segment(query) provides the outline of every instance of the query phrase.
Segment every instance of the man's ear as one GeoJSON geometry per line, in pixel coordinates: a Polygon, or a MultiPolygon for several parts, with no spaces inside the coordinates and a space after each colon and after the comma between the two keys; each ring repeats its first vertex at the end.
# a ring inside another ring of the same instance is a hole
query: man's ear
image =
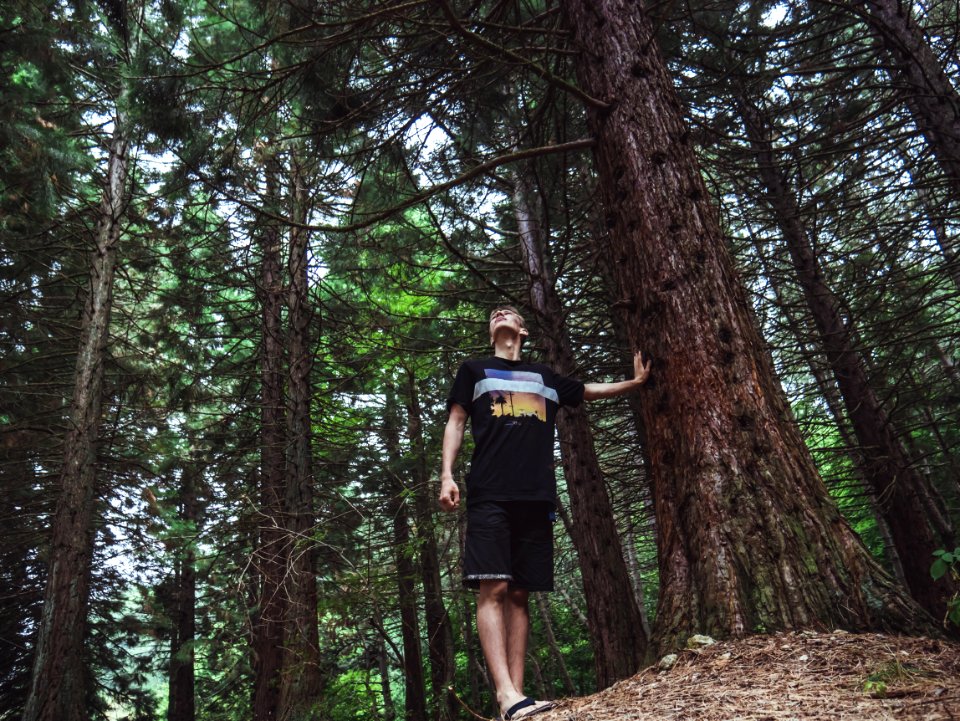
{"type": "Polygon", "coordinates": [[[527,329],[525,327],[521,327],[519,331],[519,336],[520,334],[521,339],[528,337],[529,333],[527,329]]]}

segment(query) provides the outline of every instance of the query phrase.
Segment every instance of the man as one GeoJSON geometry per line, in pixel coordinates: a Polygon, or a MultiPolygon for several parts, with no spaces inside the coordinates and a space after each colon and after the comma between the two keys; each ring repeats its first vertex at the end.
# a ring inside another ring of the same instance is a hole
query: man
{"type": "Polygon", "coordinates": [[[561,406],[576,406],[582,401],[619,396],[638,389],[648,378],[650,366],[638,351],[634,358],[634,379],[615,383],[585,383],[555,374],[548,366],[521,361],[521,346],[528,333],[521,315],[512,306],[501,306],[490,314],[489,331],[494,357],[465,361],[458,372],[448,400],[449,417],[443,436],[440,505],[446,512],[458,509],[461,495],[453,476],[453,465],[463,440],[466,423],[469,417],[475,446],[467,481],[467,525],[463,571],[465,585],[478,589],[477,626],[483,652],[496,689],[497,702],[504,720],[525,718],[552,708],[554,703],[525,697],[522,690],[529,621],[528,593],[553,590],[553,550],[552,527],[556,489],[554,466],[554,430],[556,413],[561,406]]]}

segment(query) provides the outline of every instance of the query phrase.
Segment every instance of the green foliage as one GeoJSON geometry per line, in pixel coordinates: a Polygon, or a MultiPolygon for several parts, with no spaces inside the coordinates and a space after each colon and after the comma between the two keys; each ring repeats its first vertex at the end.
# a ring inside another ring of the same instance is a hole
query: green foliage
{"type": "MultiPolygon", "coordinates": [[[[941,549],[934,552],[935,559],[930,568],[930,574],[934,580],[939,580],[945,576],[951,578],[954,583],[960,583],[960,546],[952,551],[941,549]]],[[[960,627],[960,593],[955,593],[947,603],[947,610],[944,623],[950,622],[956,626],[960,627]]]]}
{"type": "Polygon", "coordinates": [[[883,663],[867,676],[862,685],[863,692],[875,698],[884,698],[900,684],[928,676],[929,674],[916,665],[903,663],[898,659],[894,658],[883,663]]]}
{"type": "MultiPolygon", "coordinates": [[[[132,143],[133,193],[124,221],[106,363],[103,430],[97,462],[99,507],[88,660],[97,684],[91,715],[122,707],[143,720],[162,714],[183,569],[196,572],[196,637],[185,647],[194,650],[199,721],[250,719],[250,630],[257,618],[255,552],[263,519],[259,486],[261,343],[258,240],[266,222],[275,223],[282,256],[295,223],[310,236],[311,386],[316,523],[297,545],[317,553],[323,692],[317,716],[334,720],[385,717],[385,692],[404,707],[396,559],[420,560],[426,527],[440,545],[443,597],[455,629],[458,690],[478,680],[478,649],[465,647],[472,599],[459,588],[457,518],[411,517],[412,534],[402,548],[393,536],[393,512],[433,500],[447,390],[461,358],[486,351],[485,305],[526,298],[509,195],[514,168],[499,168],[390,216],[390,209],[502,152],[586,136],[583,114],[546,74],[572,78],[572,60],[551,10],[542,3],[481,3],[482,37],[528,59],[507,62],[446,27],[434,4],[313,3],[130,3],[127,19],[116,2],[37,3],[14,0],[0,7],[0,326],[0,481],[7,507],[0,546],[0,587],[11,590],[0,613],[0,721],[20,717],[45,579],[48,529],[76,351],[76,334],[102,186],[104,148],[118,111],[125,113],[132,143]],[[266,192],[267,158],[276,160],[277,189],[266,192]],[[295,166],[303,178],[305,200],[290,195],[295,166]]],[[[837,503],[876,557],[885,545],[865,491],[845,411],[826,402],[822,359],[766,204],[728,94],[734,66],[763,81],[782,145],[832,287],[840,289],[877,388],[949,508],[958,508],[952,473],[960,444],[955,364],[960,310],[947,241],[957,234],[956,203],[884,79],[865,34],[824,24],[798,5],[773,29],[763,25],[767,2],[741,13],[711,7],[658,18],[660,36],[690,109],[693,141],[723,207],[725,227],[803,435],[837,503]]],[[[587,154],[572,153],[532,163],[578,362],[585,378],[610,377],[621,367],[612,301],[604,289],[603,230],[587,154]]],[[[650,495],[632,417],[612,404],[592,416],[597,448],[623,536],[630,538],[649,616],[657,610],[658,562],[650,495]]],[[[570,601],[553,596],[549,611],[560,659],[547,646],[545,621],[534,612],[531,649],[550,692],[562,696],[561,659],[578,694],[592,690],[594,672],[573,545],[557,532],[558,568],[570,601]]],[[[935,578],[958,574],[959,549],[939,552],[930,570],[935,578]]],[[[889,669],[864,682],[866,692],[880,692],[892,682],[889,669]]],[[[937,20],[948,52],[956,17],[937,20]]],[[[954,598],[948,618],[960,624],[960,603],[954,598]]]]}

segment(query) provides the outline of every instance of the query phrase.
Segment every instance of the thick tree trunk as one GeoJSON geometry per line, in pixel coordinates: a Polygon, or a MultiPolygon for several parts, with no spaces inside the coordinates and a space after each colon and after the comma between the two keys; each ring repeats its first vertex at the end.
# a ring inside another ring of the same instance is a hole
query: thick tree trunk
{"type": "Polygon", "coordinates": [[[905,103],[952,187],[955,197],[960,197],[960,95],[950,82],[939,60],[925,39],[922,31],[910,17],[910,4],[897,0],[859,0],[852,5],[863,9],[861,14],[875,32],[879,42],[889,58],[889,71],[902,95],[905,103]]]}
{"type": "Polygon", "coordinates": [[[294,225],[290,232],[288,264],[289,288],[287,294],[288,320],[288,391],[286,480],[284,506],[287,535],[287,560],[284,588],[286,619],[284,633],[284,653],[278,717],[282,721],[292,721],[312,717],[312,710],[321,692],[317,601],[316,555],[310,533],[315,522],[314,501],[314,479],[311,446],[312,439],[310,374],[313,366],[309,332],[312,314],[309,302],[308,259],[308,233],[300,227],[306,221],[308,202],[307,192],[298,159],[294,156],[291,161],[293,166],[291,195],[294,225]]]}
{"type": "MultiPolygon", "coordinates": [[[[186,538],[178,552],[175,585],[174,614],[170,648],[169,687],[167,721],[194,721],[196,715],[195,702],[195,656],[196,558],[193,538],[186,538]]],[[[181,490],[180,509],[181,518],[195,529],[199,518],[196,488],[196,472],[190,467],[183,470],[181,490]]]]}
{"type": "Polygon", "coordinates": [[[24,721],[85,721],[89,716],[87,705],[90,691],[84,656],[90,578],[94,539],[93,521],[96,492],[95,468],[102,402],[103,364],[112,304],[112,293],[121,222],[127,204],[128,142],[124,134],[124,120],[118,117],[108,156],[107,173],[96,230],[96,247],[91,257],[90,280],[81,319],[80,338],[62,467],[59,477],[60,493],[53,518],[47,580],[29,690],[23,716],[24,721]]]}
{"type": "Polygon", "coordinates": [[[643,410],[658,526],[661,590],[653,641],[659,651],[676,645],[695,632],[731,637],[761,630],[810,627],[878,628],[934,631],[932,620],[880,568],[839,513],[822,482],[792,418],[734,268],[694,154],[680,104],[655,42],[652,25],[639,4],[621,0],[562,0],[561,7],[579,53],[577,74],[581,89],[598,101],[587,108],[588,124],[596,139],[595,154],[622,312],[632,344],[653,355],[653,374],[643,392],[643,410]]]}
{"type": "Polygon", "coordinates": [[[407,432],[413,456],[414,474],[414,503],[415,525],[424,595],[424,607],[427,630],[435,719],[454,719],[457,714],[456,700],[446,690],[454,684],[456,664],[452,624],[443,600],[440,567],[440,558],[435,535],[433,505],[427,455],[423,435],[422,411],[414,371],[408,368],[406,403],[408,425],[407,432]]]}
{"type": "MultiPolygon", "coordinates": [[[[598,688],[606,688],[616,681],[633,675],[641,665],[646,651],[647,637],[631,584],[606,486],[603,480],[585,408],[565,409],[557,421],[562,460],[573,517],[572,536],[578,555],[588,612],[589,628],[593,647],[598,688]]],[[[561,374],[575,376],[576,366],[560,300],[556,291],[551,270],[546,263],[538,215],[531,210],[532,189],[522,173],[517,173],[514,195],[514,204],[523,259],[528,276],[531,302],[543,331],[543,340],[549,363],[561,374]]]]}
{"type": "MultiPolygon", "coordinates": [[[[281,314],[283,295],[280,258],[281,235],[275,222],[265,218],[260,238],[261,273],[257,290],[261,308],[261,435],[260,506],[258,518],[259,542],[254,555],[254,564],[259,576],[258,602],[253,627],[254,680],[253,721],[272,721],[277,718],[283,656],[283,635],[285,614],[284,577],[286,566],[286,536],[283,510],[286,443],[283,390],[284,381],[283,364],[284,347],[281,314]]],[[[277,198],[278,174],[277,161],[272,157],[267,160],[266,192],[269,203],[277,198]]]]}
{"type": "Polygon", "coordinates": [[[936,493],[925,476],[918,471],[870,383],[864,361],[855,346],[855,330],[842,317],[840,302],[824,279],[818,258],[801,219],[801,214],[770,141],[767,121],[758,107],[744,98],[738,98],[737,103],[757,159],[759,173],[789,252],[798,283],[802,290],[818,333],[820,342],[834,375],[861,452],[863,477],[873,488],[879,503],[879,509],[890,529],[909,589],[915,599],[937,618],[946,613],[946,603],[954,589],[947,583],[936,583],[928,572],[935,549],[955,547],[951,528],[942,528],[942,522],[932,524],[924,499],[934,497],[936,493]]]}

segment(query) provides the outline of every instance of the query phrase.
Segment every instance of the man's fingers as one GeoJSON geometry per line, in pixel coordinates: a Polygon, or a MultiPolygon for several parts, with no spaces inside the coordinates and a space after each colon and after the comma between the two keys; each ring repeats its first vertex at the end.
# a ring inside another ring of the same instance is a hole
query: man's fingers
{"type": "Polygon", "coordinates": [[[441,491],[439,498],[439,504],[443,510],[450,511],[456,509],[459,505],[460,495],[459,488],[454,485],[449,487],[444,487],[441,491]]]}

